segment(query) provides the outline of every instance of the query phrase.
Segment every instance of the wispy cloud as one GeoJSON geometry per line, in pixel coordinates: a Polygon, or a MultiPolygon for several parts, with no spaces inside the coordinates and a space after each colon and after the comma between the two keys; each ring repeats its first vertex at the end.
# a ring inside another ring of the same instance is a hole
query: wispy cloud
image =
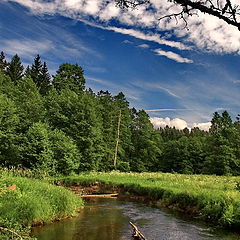
{"type": "MultiPolygon", "coordinates": [[[[47,61],[49,68],[56,70],[58,67],[59,63],[67,62],[72,63],[80,63],[87,70],[99,72],[104,72],[105,70],[97,65],[102,59],[102,55],[96,50],[76,34],[70,31],[64,26],[60,26],[57,24],[53,24],[52,21],[42,21],[42,19],[34,17],[29,14],[21,13],[16,6],[13,7],[9,6],[9,8],[14,17],[13,21],[10,21],[8,26],[3,15],[4,28],[2,32],[7,33],[0,36],[1,51],[4,51],[8,58],[11,58],[16,53],[21,57],[23,62],[27,65],[32,63],[34,57],[39,54],[43,57],[42,60],[47,61]],[[96,63],[93,63],[92,58],[100,60],[96,63]],[[16,22],[22,22],[17,26],[16,22]]],[[[26,4],[32,2],[26,0],[26,4]]],[[[0,2],[0,6],[2,4],[9,4],[0,2]]]]}
{"type": "Polygon", "coordinates": [[[133,44],[133,42],[128,40],[124,40],[123,43],[128,44],[133,44]]]}
{"type": "Polygon", "coordinates": [[[146,49],[150,47],[148,44],[141,44],[137,46],[137,47],[141,48],[146,49]]]}
{"type": "Polygon", "coordinates": [[[153,50],[156,54],[160,56],[164,56],[170,59],[180,63],[193,63],[193,61],[187,58],[184,58],[180,56],[180,55],[171,51],[164,51],[160,49],[155,49],[157,50],[153,50]]]}
{"type": "Polygon", "coordinates": [[[240,84],[240,80],[233,80],[233,83],[236,84],[240,84]]]}
{"type": "MultiPolygon", "coordinates": [[[[192,47],[183,44],[183,43],[162,39],[160,35],[158,34],[151,34],[153,33],[147,34],[137,30],[131,29],[112,27],[105,27],[104,29],[112,30],[115,32],[128,35],[142,40],[148,41],[155,42],[161,45],[164,45],[180,49],[181,50],[190,50],[191,48],[192,47]]],[[[180,63],[192,63],[194,62],[190,59],[182,57],[178,54],[171,51],[164,51],[161,49],[156,49],[152,51],[154,52],[160,56],[164,56],[170,59],[180,63]]],[[[141,44],[137,47],[144,48],[148,48],[151,47],[147,44],[141,44]]]]}
{"type": "Polygon", "coordinates": [[[102,79],[89,76],[87,76],[85,77],[91,88],[93,88],[98,91],[103,90],[102,88],[103,88],[107,87],[108,91],[112,92],[113,94],[117,94],[122,91],[122,92],[127,95],[125,96],[129,99],[140,101],[142,92],[130,86],[126,85],[122,85],[118,84],[105,80],[102,79]],[[98,87],[99,84],[101,88],[98,87]]]}
{"type": "Polygon", "coordinates": [[[204,75],[196,75],[194,72],[184,76],[181,76],[181,80],[168,78],[163,82],[157,83],[157,80],[149,82],[143,80],[132,83],[139,88],[144,89],[150,94],[160,90],[175,98],[169,98],[170,105],[165,101],[156,108],[159,105],[155,102],[151,103],[154,107],[149,106],[144,109],[150,110],[149,112],[150,116],[175,117],[188,120],[188,124],[203,122],[209,122],[211,119],[215,111],[220,111],[227,110],[231,115],[234,120],[239,112],[239,104],[240,100],[239,89],[239,84],[234,84],[232,80],[234,79],[234,73],[229,72],[229,74],[223,74],[221,66],[219,66],[214,69],[204,69],[205,73],[204,75]],[[208,71],[211,71],[211,75],[208,75],[208,71]],[[177,106],[177,108],[173,107],[171,106],[177,106]]]}
{"type": "Polygon", "coordinates": [[[89,71],[99,73],[103,73],[107,72],[107,69],[103,67],[101,67],[89,65],[90,66],[86,66],[86,69],[89,71]]]}
{"type": "Polygon", "coordinates": [[[147,109],[144,111],[151,112],[169,112],[167,111],[171,112],[184,111],[195,111],[192,109],[166,109],[162,108],[160,109],[147,109]]]}
{"type": "Polygon", "coordinates": [[[181,50],[189,50],[192,48],[180,42],[170,41],[163,38],[159,34],[147,33],[142,32],[137,30],[124,28],[112,27],[106,27],[105,29],[111,30],[115,32],[127,35],[143,40],[157,43],[161,45],[164,45],[180,49],[181,50]]]}
{"type": "MultiPolygon", "coordinates": [[[[113,31],[120,34],[127,35],[133,37],[137,39],[140,39],[145,41],[157,43],[161,45],[165,45],[170,47],[179,49],[180,50],[190,50],[193,48],[192,47],[183,43],[176,41],[167,40],[164,36],[163,38],[160,34],[153,33],[151,32],[145,33],[145,32],[134,29],[129,28],[125,28],[106,26],[80,18],[77,19],[82,22],[93,27],[100,28],[100,29],[113,31]]],[[[134,42],[127,40],[122,41],[125,43],[129,43],[130,44],[134,42]]]]}
{"type": "Polygon", "coordinates": [[[166,86],[167,84],[155,82],[138,81],[137,81],[130,83],[133,85],[144,90],[154,91],[158,91],[160,90],[175,98],[181,98],[181,96],[175,93],[173,89],[172,91],[170,86],[166,86]]]}
{"type": "Polygon", "coordinates": [[[15,39],[7,40],[0,39],[0,44],[2,49],[4,49],[5,53],[10,54],[8,55],[13,55],[17,54],[25,58],[33,60],[33,56],[34,56],[38,54],[42,54],[48,51],[53,48],[53,43],[49,40],[45,40],[37,41],[29,39],[19,40],[15,39]]]}

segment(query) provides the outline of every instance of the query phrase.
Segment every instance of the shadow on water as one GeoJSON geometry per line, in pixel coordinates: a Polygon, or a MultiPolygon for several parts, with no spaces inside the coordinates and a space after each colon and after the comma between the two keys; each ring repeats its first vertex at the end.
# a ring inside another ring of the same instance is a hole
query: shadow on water
{"type": "Polygon", "coordinates": [[[87,202],[85,207],[76,218],[67,219],[60,222],[51,224],[41,227],[34,228],[32,234],[38,238],[38,240],[126,240],[131,239],[131,230],[129,225],[129,221],[134,222],[139,228],[148,240],[240,240],[240,235],[212,228],[209,227],[200,223],[194,222],[180,216],[158,208],[153,208],[141,203],[126,201],[115,199],[97,199],[87,202]]]}

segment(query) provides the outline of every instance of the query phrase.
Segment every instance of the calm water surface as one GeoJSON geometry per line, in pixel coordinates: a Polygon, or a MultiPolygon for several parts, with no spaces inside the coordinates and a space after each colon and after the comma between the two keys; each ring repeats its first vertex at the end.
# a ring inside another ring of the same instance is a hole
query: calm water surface
{"type": "Polygon", "coordinates": [[[131,229],[129,225],[129,221],[135,223],[148,240],[240,240],[240,235],[235,234],[218,230],[200,223],[194,222],[161,209],[150,207],[144,204],[116,199],[99,199],[86,203],[85,207],[81,212],[78,217],[47,225],[42,227],[33,228],[33,235],[37,236],[38,240],[131,240],[131,229]]]}

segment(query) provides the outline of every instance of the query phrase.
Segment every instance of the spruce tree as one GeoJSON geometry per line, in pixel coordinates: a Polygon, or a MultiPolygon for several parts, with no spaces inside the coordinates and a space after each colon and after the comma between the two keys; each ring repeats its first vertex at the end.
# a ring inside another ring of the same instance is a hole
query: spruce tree
{"type": "Polygon", "coordinates": [[[40,72],[40,81],[39,81],[40,83],[39,90],[42,95],[46,95],[46,94],[49,90],[51,83],[51,77],[48,71],[47,65],[46,62],[44,62],[42,68],[40,72]]]}
{"type": "Polygon", "coordinates": [[[12,61],[8,64],[6,72],[7,74],[15,84],[20,80],[22,79],[23,75],[24,68],[21,62],[20,58],[17,54],[10,60],[12,61]]]}
{"type": "Polygon", "coordinates": [[[32,79],[38,88],[40,88],[41,84],[40,75],[41,75],[41,71],[43,66],[41,60],[40,55],[37,55],[34,60],[34,62],[31,67],[30,71],[30,75],[32,79]]]}
{"type": "Polygon", "coordinates": [[[49,73],[48,70],[46,62],[42,63],[40,55],[37,55],[34,60],[34,62],[31,67],[28,71],[26,70],[25,74],[29,74],[29,75],[33,80],[37,87],[40,93],[40,94],[45,95],[48,91],[50,86],[50,82],[51,78],[49,73]]]}

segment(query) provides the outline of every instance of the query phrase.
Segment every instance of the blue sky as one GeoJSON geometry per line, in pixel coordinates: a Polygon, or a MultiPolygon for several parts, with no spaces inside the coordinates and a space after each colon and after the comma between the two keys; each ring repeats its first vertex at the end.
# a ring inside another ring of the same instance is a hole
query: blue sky
{"type": "Polygon", "coordinates": [[[35,55],[40,54],[43,61],[48,63],[49,70],[53,74],[61,63],[77,63],[84,68],[87,86],[95,91],[108,90],[114,95],[121,91],[126,95],[131,107],[147,110],[155,126],[174,125],[179,128],[198,126],[205,128],[209,125],[213,112],[227,110],[234,119],[239,113],[240,91],[240,32],[217,19],[206,15],[189,19],[189,31],[182,29],[182,23],[177,24],[173,22],[168,23],[155,21],[157,14],[162,14],[162,9],[170,4],[164,0],[151,0],[157,11],[149,13],[142,8],[134,11],[124,12],[116,8],[113,3],[108,3],[104,0],[57,0],[53,1],[35,0],[2,0],[0,4],[0,51],[4,51],[9,59],[17,52],[25,65],[31,64],[35,55]]]}

